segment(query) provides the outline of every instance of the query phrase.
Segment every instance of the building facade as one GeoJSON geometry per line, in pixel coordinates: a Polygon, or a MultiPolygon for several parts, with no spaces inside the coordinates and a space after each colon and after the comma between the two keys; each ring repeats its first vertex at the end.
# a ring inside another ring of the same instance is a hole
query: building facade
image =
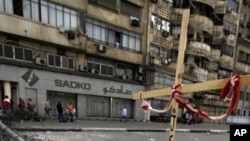
{"type": "MultiPolygon", "coordinates": [[[[182,9],[190,8],[189,26],[187,38],[188,40],[184,63],[185,65],[182,83],[188,84],[229,77],[236,73],[247,74],[249,46],[248,36],[249,26],[249,1],[235,0],[220,1],[212,0],[173,1],[169,0],[76,0],[72,1],[64,0],[0,0],[0,18],[2,22],[0,26],[0,74],[1,98],[8,94],[17,104],[19,96],[25,99],[32,98],[37,104],[36,110],[39,115],[44,115],[44,106],[47,99],[51,99],[52,111],[53,115],[57,116],[56,107],[57,102],[61,101],[63,105],[72,101],[76,108],[78,118],[89,118],[93,117],[104,118],[120,118],[122,107],[126,106],[128,110],[128,118],[142,120],[144,115],[140,107],[140,101],[131,99],[131,94],[136,92],[172,86],[174,83],[179,40],[182,15],[182,9]],[[245,58],[241,58],[244,54],[245,58]]],[[[199,106],[215,116],[225,112],[228,105],[219,100],[219,91],[208,92],[186,94],[184,98],[194,106],[199,106]]],[[[249,91],[247,86],[242,89],[242,97],[238,105],[238,109],[244,108],[246,112],[240,111],[238,115],[249,116],[249,91]]],[[[163,97],[150,99],[152,106],[159,109],[164,107],[168,99],[163,97]]],[[[180,106],[178,117],[182,116],[184,109],[180,106]]],[[[151,112],[151,117],[159,115],[151,112]]]]}

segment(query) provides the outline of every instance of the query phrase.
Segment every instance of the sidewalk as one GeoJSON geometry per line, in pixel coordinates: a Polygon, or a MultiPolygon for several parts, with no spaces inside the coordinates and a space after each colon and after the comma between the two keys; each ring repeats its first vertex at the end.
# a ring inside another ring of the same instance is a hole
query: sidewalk
{"type": "MultiPolygon", "coordinates": [[[[81,131],[85,132],[90,131],[116,132],[168,132],[170,129],[170,123],[156,122],[148,122],[130,121],[126,123],[115,120],[92,120],[86,119],[84,120],[76,120],[73,122],[59,122],[56,120],[49,120],[37,122],[36,121],[32,121],[20,123],[17,123],[17,127],[16,130],[21,131],[81,131]]],[[[176,132],[183,132],[216,133],[229,133],[229,131],[230,125],[224,124],[202,124],[190,125],[186,125],[179,123],[177,123],[176,130],[176,132]]]]}

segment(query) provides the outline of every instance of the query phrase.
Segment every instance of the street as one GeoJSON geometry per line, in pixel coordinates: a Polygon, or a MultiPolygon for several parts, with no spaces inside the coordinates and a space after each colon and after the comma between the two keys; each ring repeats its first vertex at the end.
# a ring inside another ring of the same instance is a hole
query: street
{"type": "MultiPolygon", "coordinates": [[[[80,141],[78,140],[85,141],[168,141],[168,132],[164,133],[165,132],[50,132],[46,131],[48,132],[19,132],[19,133],[28,135],[35,134],[39,136],[40,137],[47,138],[42,141],[80,141]]],[[[176,141],[229,141],[229,134],[227,133],[220,134],[200,133],[181,132],[177,132],[176,135],[176,141]]]]}

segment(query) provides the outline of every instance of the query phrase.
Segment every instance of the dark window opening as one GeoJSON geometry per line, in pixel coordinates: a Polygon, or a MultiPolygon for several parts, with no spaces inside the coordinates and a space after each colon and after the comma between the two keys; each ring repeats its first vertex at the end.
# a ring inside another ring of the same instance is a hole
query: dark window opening
{"type": "Polygon", "coordinates": [[[18,59],[23,60],[24,58],[23,49],[19,48],[15,48],[15,59],[18,59]]]}
{"type": "Polygon", "coordinates": [[[13,0],[13,4],[14,12],[15,15],[23,16],[23,1],[21,0],[13,0]]]}
{"type": "Polygon", "coordinates": [[[14,55],[13,50],[12,46],[6,45],[4,47],[4,56],[8,58],[13,58],[13,53],[14,55]]]}
{"type": "Polygon", "coordinates": [[[49,61],[49,65],[52,65],[53,67],[55,60],[53,55],[49,55],[48,57],[49,61]]]}

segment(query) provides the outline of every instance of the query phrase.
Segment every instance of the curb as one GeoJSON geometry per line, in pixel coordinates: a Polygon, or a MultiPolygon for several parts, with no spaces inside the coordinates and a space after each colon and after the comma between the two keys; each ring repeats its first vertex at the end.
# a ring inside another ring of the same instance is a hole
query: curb
{"type": "MultiPolygon", "coordinates": [[[[96,131],[103,132],[168,132],[171,130],[169,129],[138,129],[120,128],[16,128],[13,130],[20,131],[25,131],[42,132],[52,131],[55,132],[63,132],[67,131],[78,132],[92,132],[96,131]]],[[[176,129],[176,132],[184,132],[201,133],[211,133],[216,134],[225,133],[229,133],[229,130],[209,130],[193,129],[176,129]]]]}

